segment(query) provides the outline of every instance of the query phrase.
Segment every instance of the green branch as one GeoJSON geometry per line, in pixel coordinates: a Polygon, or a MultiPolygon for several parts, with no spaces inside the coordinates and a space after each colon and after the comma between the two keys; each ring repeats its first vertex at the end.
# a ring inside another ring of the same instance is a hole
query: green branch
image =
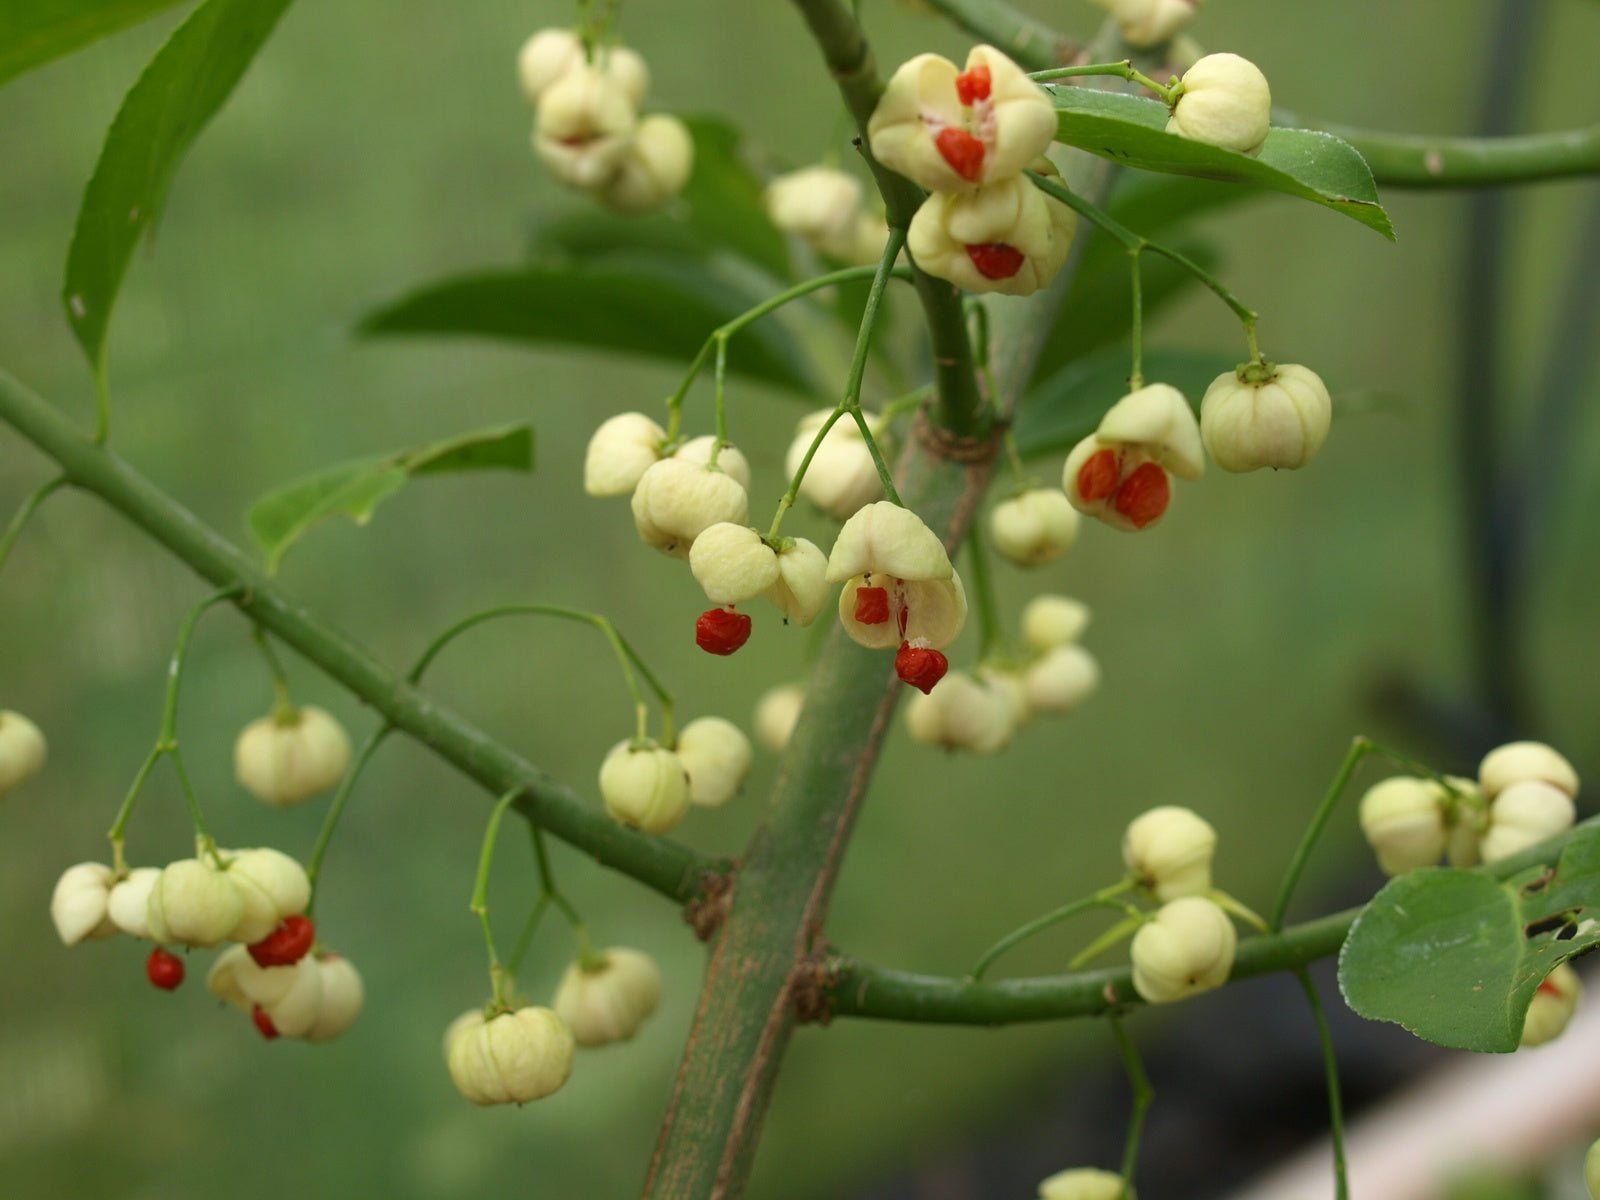
{"type": "MultiPolygon", "coordinates": [[[[865,964],[844,955],[834,955],[828,962],[829,1015],[933,1023],[990,1025],[1101,1016],[1144,1003],[1134,990],[1129,966],[989,983],[885,969],[865,964]]],[[[1338,952],[1362,907],[1355,907],[1287,928],[1281,932],[1241,940],[1229,982],[1281,971],[1295,971],[1338,952]]],[[[1600,817],[1593,817],[1561,835],[1478,869],[1498,879],[1507,879],[1532,866],[1553,862],[1576,830],[1600,826],[1600,817]]]]}
{"type": "Polygon", "coordinates": [[[1378,132],[1329,124],[1307,126],[1323,129],[1349,142],[1364,156],[1378,184],[1397,188],[1441,189],[1522,184],[1600,173],[1600,125],[1551,133],[1492,137],[1438,137],[1378,132]]]}
{"type": "Polygon", "coordinates": [[[702,876],[720,866],[679,845],[625,827],[460,716],[428,698],[346,636],[312,616],[301,603],[275,584],[260,566],[114,454],[83,436],[54,408],[4,371],[0,371],[0,421],[6,422],[58,463],[69,484],[100,497],[214,586],[241,588],[235,603],[241,611],[374,708],[391,725],[428,746],[496,797],[514,789],[522,794],[515,806],[524,816],[606,865],[673,899],[684,902],[700,894],[702,876]]]}
{"type": "MultiPolygon", "coordinates": [[[[887,224],[904,232],[925,197],[914,182],[886,168],[873,157],[866,137],[867,125],[883,91],[872,50],[849,5],[840,0],[794,0],[814,37],[859,131],[858,146],[885,203],[887,224]]],[[[958,289],[917,269],[914,280],[930,340],[930,352],[938,398],[939,425],[963,437],[985,434],[989,412],[977,387],[976,374],[958,289]]]]}

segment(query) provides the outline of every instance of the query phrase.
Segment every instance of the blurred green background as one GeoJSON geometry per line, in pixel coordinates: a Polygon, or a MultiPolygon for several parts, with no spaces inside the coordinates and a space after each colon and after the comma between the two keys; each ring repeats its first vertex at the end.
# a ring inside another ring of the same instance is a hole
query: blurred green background
{"type": "MultiPolygon", "coordinates": [[[[289,556],[285,585],[396,665],[452,619],[493,603],[534,599],[606,611],[677,692],[684,716],[714,711],[745,723],[758,695],[801,672],[807,635],[766,622],[736,659],[708,661],[686,634],[703,601],[682,565],[640,548],[624,504],[581,495],[583,444],[603,417],[656,404],[679,376],[672,366],[464,341],[356,341],[360,315],[428,279],[519,260],[531,220],[578,208],[533,162],[511,60],[532,29],[573,19],[570,4],[329,2],[296,6],[182,168],[154,242],[135,259],[110,341],[117,450],[234,539],[255,495],[317,466],[500,421],[532,420],[540,438],[536,474],[430,480],[391,502],[367,529],[330,524],[289,556]]],[[[1036,573],[999,572],[1008,611],[1040,588],[1080,595],[1096,612],[1086,641],[1106,670],[1102,692],[1066,722],[1037,723],[999,760],[942,757],[893,734],[839,887],[830,930],[836,945],[890,966],[957,974],[1003,930],[1116,876],[1121,825],[1156,802],[1192,805],[1220,828],[1219,882],[1259,907],[1354,733],[1438,751],[1373,695],[1398,676],[1455,701],[1470,701],[1469,637],[1451,441],[1464,202],[1455,196],[1389,195],[1398,245],[1313,206],[1266,198],[1201,221],[1232,288],[1260,310],[1267,353],[1319,369],[1336,395],[1336,430],[1313,470],[1294,476],[1221,477],[1182,487],[1171,518],[1137,539],[1090,527],[1068,557],[1036,573]]],[[[15,1197],[394,1196],[622,1197],[637,1193],[695,998],[702,952],[671,907],[558,847],[557,870],[601,941],[645,948],[668,972],[665,1007],[631,1046],[584,1054],[564,1091],[528,1109],[478,1111],[457,1097],[440,1062],[439,1034],[487,988],[480,939],[466,906],[488,798],[415,747],[396,739],[363,782],[329,860],[320,929],[365,974],[368,1010],[347,1037],[326,1047],[266,1042],[203,991],[203,955],[171,998],[143,982],[141,947],[123,939],[62,951],[46,917],[50,887],[66,864],[104,857],[103,833],[157,728],[165,659],[199,583],[95,499],[63,496],[31,526],[0,579],[0,703],[36,718],[52,741],[49,771],[0,805],[0,1192],[15,1197]]],[[[796,1036],[750,1193],[755,1200],[843,1197],[973,1129],[1009,1129],[1110,1040],[1088,1026],[985,1031],[843,1023],[796,1036]]],[[[56,299],[78,199],[118,100],[179,16],[171,13],[0,90],[0,365],[86,419],[91,381],[56,299]]],[[[1284,108],[1346,124],[1459,133],[1477,111],[1489,3],[1356,0],[1336,5],[1214,0],[1193,33],[1263,64],[1284,108]]],[[[648,4],[634,0],[619,27],[653,68],[650,107],[737,119],[767,170],[814,161],[827,145],[836,103],[788,4],[648,4]]],[[[572,628],[506,623],[465,638],[434,670],[434,691],[587,795],[600,757],[628,728],[629,706],[602,643],[572,628]]],[[[1524,677],[1537,701],[1537,730],[1583,765],[1600,763],[1600,657],[1594,611],[1600,422],[1585,418],[1567,441],[1571,462],[1526,578],[1524,677]]],[[[198,635],[181,709],[184,746],[220,840],[308,853],[324,804],[266,812],[232,783],[230,745],[272,695],[241,620],[219,612],[198,635]]],[[[1559,184],[1516,193],[1512,208],[1503,438],[1523,433],[1578,221],[1594,185],[1559,184]]],[[[1556,0],[1546,6],[1525,127],[1546,130],[1594,121],[1600,4],[1556,0]]],[[[731,433],[755,464],[754,513],[775,503],[796,398],[738,385],[731,433]]],[[[188,853],[183,805],[163,769],[132,827],[130,858],[157,864],[188,853]]],[[[873,0],[865,14],[884,64],[930,48],[959,55],[967,40],[901,6],[873,0]]],[[[709,852],[734,853],[756,822],[773,763],[763,755],[741,803],[688,821],[678,836],[709,852]]],[[[1150,344],[1234,349],[1238,330],[1222,307],[1195,293],[1156,321],[1150,344]]],[[[48,463],[0,428],[0,515],[47,477],[48,463]]],[[[1308,893],[1370,868],[1347,811],[1314,865],[1308,893]]],[[[496,888],[502,930],[513,931],[530,884],[521,838],[512,838],[496,888]]],[[[373,718],[291,657],[296,697],[328,705],[360,737],[373,718]]],[[[535,998],[551,990],[572,948],[550,923],[521,981],[535,998]]],[[[1058,970],[1085,934],[1076,927],[1041,938],[1005,963],[1017,972],[1058,970]]],[[[1030,11],[1086,36],[1098,17],[1088,3],[1031,3],[1030,11]]],[[[709,430],[708,393],[696,392],[689,425],[709,430]]]]}

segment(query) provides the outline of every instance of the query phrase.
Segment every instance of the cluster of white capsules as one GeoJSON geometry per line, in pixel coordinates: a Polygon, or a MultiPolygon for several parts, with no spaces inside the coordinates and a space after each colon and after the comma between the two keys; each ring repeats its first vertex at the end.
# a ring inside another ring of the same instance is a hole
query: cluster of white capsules
{"type": "Polygon", "coordinates": [[[918,268],[969,291],[1027,295],[1050,283],[1066,260],[1077,224],[1071,208],[1039,191],[1023,173],[1028,170],[1057,174],[1045,154],[1055,135],[1058,120],[1050,98],[1014,61],[990,45],[972,48],[962,69],[938,54],[921,54],[904,63],[892,76],[867,126],[871,148],[876,159],[931,192],[910,223],[906,245],[918,268]]]}
{"type": "MultiPolygon", "coordinates": [[[[1443,857],[1454,867],[1496,862],[1572,828],[1580,778],[1566,757],[1544,743],[1524,741],[1503,745],[1489,752],[1480,764],[1477,778],[1396,776],[1374,785],[1362,796],[1358,821],[1384,872],[1393,876],[1438,864],[1443,857]]],[[[1521,1039],[1524,1046],[1540,1045],[1563,1033],[1574,1012],[1582,991],[1577,973],[1565,962],[1554,969],[1540,985],[1528,1010],[1521,1039]]]]}
{"type": "Polygon", "coordinates": [[[668,114],[638,115],[650,79],[645,63],[637,53],[624,47],[589,44],[571,29],[551,28],[537,32],[523,46],[518,57],[518,75],[524,94],[537,113],[532,143],[539,158],[558,180],[624,212],[654,209],[680,193],[690,176],[695,152],[692,137],[682,121],[668,114]]]}
{"type": "MultiPolygon", "coordinates": [[[[312,890],[305,869],[291,857],[270,847],[226,851],[201,838],[195,855],[160,867],[126,867],[118,848],[116,866],[86,861],[67,868],[56,883],[51,900],[51,918],[65,946],[124,934],[156,943],[144,964],[148,980],[163,991],[178,989],[187,974],[184,960],[166,947],[211,948],[231,941],[206,978],[209,989],[248,1015],[263,1036],[325,1041],[345,1032],[358,1016],[365,998],[361,978],[349,961],[319,945],[314,922],[306,915],[312,890]]],[[[234,745],[238,782],[264,802],[276,806],[294,805],[337,784],[349,766],[349,739],[334,717],[316,707],[297,709],[284,703],[275,714],[249,724],[234,745]]],[[[0,775],[4,774],[6,756],[0,746],[0,775]]]]}
{"type": "Polygon", "coordinates": [[[464,1012],[449,1025],[443,1037],[443,1051],[451,1079],[464,1097],[477,1104],[524,1103],[550,1095],[563,1085],[571,1073],[577,1046],[596,1047],[629,1040],[660,1003],[663,982],[658,967],[647,955],[633,949],[614,947],[571,965],[563,976],[551,1006],[487,1005],[464,1012]]]}

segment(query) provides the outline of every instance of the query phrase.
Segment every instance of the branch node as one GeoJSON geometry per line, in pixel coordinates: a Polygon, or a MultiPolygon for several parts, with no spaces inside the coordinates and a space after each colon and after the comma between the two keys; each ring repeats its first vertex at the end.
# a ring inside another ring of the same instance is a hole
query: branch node
{"type": "Polygon", "coordinates": [[[824,948],[806,956],[799,961],[791,978],[790,991],[793,998],[796,1022],[800,1024],[816,1024],[822,1026],[830,1025],[833,1015],[832,988],[838,983],[839,975],[832,954],[824,948]]]}
{"type": "Polygon", "coordinates": [[[719,931],[726,919],[732,903],[737,867],[737,863],[729,863],[725,869],[708,870],[701,873],[697,895],[683,907],[684,918],[700,941],[709,942],[719,931]]]}
{"type": "Polygon", "coordinates": [[[982,436],[961,435],[935,425],[928,421],[925,411],[919,411],[914,431],[918,443],[937,459],[971,465],[990,462],[997,456],[1001,443],[1001,429],[992,429],[982,436]]]}

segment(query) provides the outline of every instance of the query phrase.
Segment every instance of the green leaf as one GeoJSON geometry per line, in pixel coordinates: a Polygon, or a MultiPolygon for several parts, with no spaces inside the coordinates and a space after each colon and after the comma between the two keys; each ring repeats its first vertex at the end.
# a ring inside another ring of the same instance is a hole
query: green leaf
{"type": "Polygon", "coordinates": [[[1274,128],[1257,156],[1252,157],[1164,132],[1169,110],[1159,101],[1087,88],[1063,87],[1051,89],[1058,112],[1057,140],[1122,164],[1146,170],[1256,185],[1316,202],[1338,211],[1393,239],[1393,227],[1380,203],[1371,171],[1359,153],[1342,139],[1322,131],[1274,128]]]}
{"type": "Polygon", "coordinates": [[[361,526],[368,522],[379,504],[400,490],[412,476],[492,469],[530,470],[533,463],[533,435],[530,426],[520,425],[479,431],[385,456],[364,458],[331,467],[262,496],[252,507],[247,517],[251,533],[266,554],[269,572],[275,573],[288,549],[318,523],[342,514],[361,526]]]}
{"type": "Polygon", "coordinates": [[[1600,827],[1580,827],[1569,841],[1553,871],[1538,865],[1502,882],[1479,870],[1428,868],[1391,880],[1358,917],[1340,954],[1339,979],[1346,1001],[1355,1012],[1370,1019],[1398,1023],[1420,1037],[1444,1046],[1486,1052],[1509,1052],[1517,1049],[1527,1008],[1544,977],[1561,962],[1600,943],[1600,925],[1581,931],[1581,922],[1600,915],[1600,827]]]}
{"type": "Polygon", "coordinates": [[[157,219],[175,168],[203,128],[222,106],[291,0],[206,0],[159,50],[125,98],[110,129],[82,201],[68,257],[63,295],[69,323],[97,373],[103,371],[106,335],[116,295],[139,237],[157,219]]]}
{"type": "MultiPolygon", "coordinates": [[[[1095,430],[1108,408],[1128,392],[1128,377],[1131,364],[1128,348],[1120,346],[1107,348],[1068,364],[1038,385],[1021,406],[1013,432],[1020,453],[1028,459],[1066,451],[1095,430]]],[[[1197,407],[1201,396],[1216,376],[1236,366],[1238,359],[1215,352],[1172,350],[1158,350],[1145,353],[1143,365],[1146,381],[1170,383],[1184,393],[1190,404],[1197,407]]]]}
{"type": "Polygon", "coordinates": [[[743,159],[740,132],[732,125],[707,117],[685,118],[695,140],[695,166],[683,194],[689,210],[688,223],[713,244],[723,246],[780,279],[790,281],[793,276],[787,244],[766,213],[762,198],[762,185],[743,159]]]}
{"type": "MultiPolygon", "coordinates": [[[[762,297],[721,277],[709,264],[680,256],[639,253],[623,259],[532,265],[520,270],[480,272],[431,284],[367,316],[359,328],[363,334],[460,334],[615,350],[667,359],[686,366],[715,327],[756,304],[762,297]]],[[[800,391],[814,391],[811,367],[805,351],[775,319],[756,322],[729,341],[728,368],[757,380],[800,391]]]]}
{"type": "Polygon", "coordinates": [[[5,0],[0,5],[0,85],[32,69],[63,56],[174,5],[181,0],[5,0]]]}

